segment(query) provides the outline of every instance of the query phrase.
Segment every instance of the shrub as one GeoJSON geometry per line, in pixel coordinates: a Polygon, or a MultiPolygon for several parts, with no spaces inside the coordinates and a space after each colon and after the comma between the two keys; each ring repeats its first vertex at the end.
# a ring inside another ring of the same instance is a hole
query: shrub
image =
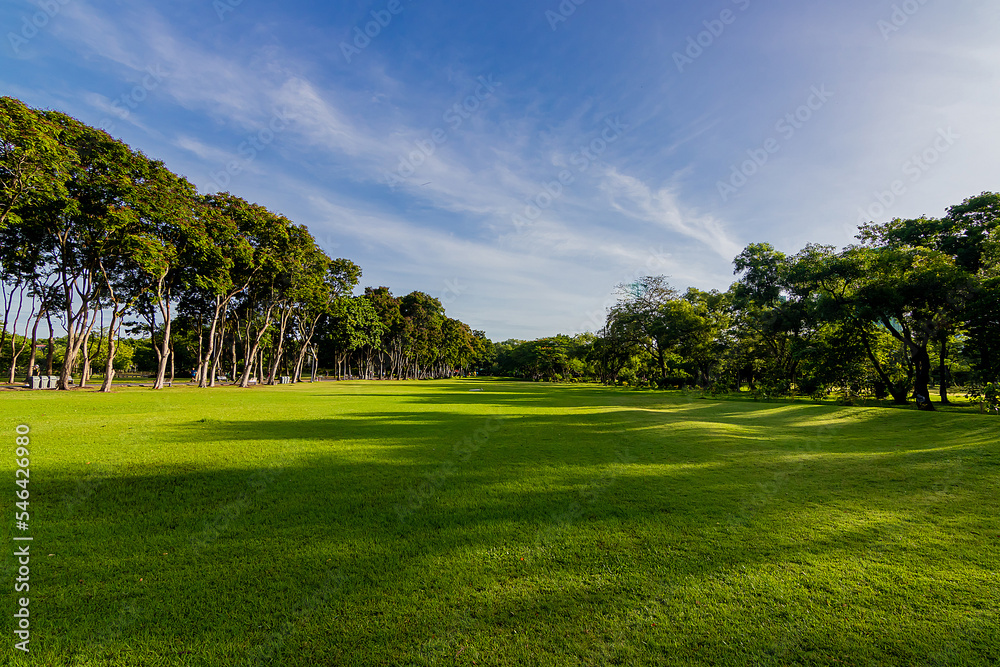
{"type": "Polygon", "coordinates": [[[975,401],[979,401],[980,404],[995,412],[1000,412],[1000,382],[991,382],[984,385],[973,384],[969,386],[966,397],[975,401]]]}

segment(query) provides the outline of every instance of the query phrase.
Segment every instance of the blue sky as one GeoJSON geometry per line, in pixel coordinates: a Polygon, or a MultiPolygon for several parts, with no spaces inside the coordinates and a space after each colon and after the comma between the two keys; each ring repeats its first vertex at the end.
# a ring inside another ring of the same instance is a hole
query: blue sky
{"type": "Polygon", "coordinates": [[[104,2],[7,0],[0,8],[5,37],[0,48],[0,91],[32,106],[58,109],[109,132],[189,178],[203,191],[226,189],[306,224],[331,255],[352,258],[365,270],[362,285],[387,285],[400,295],[419,288],[443,300],[449,313],[498,340],[596,330],[616,284],[649,274],[667,274],[675,286],[726,289],[733,280],[731,260],[747,243],[766,241],[790,253],[811,242],[843,246],[852,242],[858,220],[936,215],[970,195],[1000,188],[1000,4],[994,0],[818,1],[721,0],[701,3],[584,0],[445,3],[433,0],[342,2],[199,0],[104,2]]]}

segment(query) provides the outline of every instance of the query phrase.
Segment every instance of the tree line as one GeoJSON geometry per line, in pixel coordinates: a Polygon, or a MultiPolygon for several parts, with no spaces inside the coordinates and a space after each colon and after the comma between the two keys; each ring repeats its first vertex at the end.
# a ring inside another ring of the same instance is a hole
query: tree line
{"type": "Polygon", "coordinates": [[[749,244],[733,262],[737,279],[726,292],[689,289],[680,294],[663,276],[648,276],[618,287],[618,302],[608,310],[605,326],[595,335],[561,336],[531,342],[509,341],[497,345],[496,372],[531,379],[595,379],[610,384],[664,387],[696,386],[713,392],[750,391],[758,396],[823,395],[836,391],[848,396],[869,395],[933,410],[930,387],[937,383],[940,403],[948,403],[948,386],[964,386],[972,394],[996,404],[1000,377],[1000,195],[988,191],[953,206],[940,218],[924,217],[861,225],[856,243],[843,249],[813,244],[790,256],[765,243],[749,244]]]}
{"type": "Polygon", "coordinates": [[[405,379],[449,376],[457,370],[468,370],[487,346],[486,334],[448,317],[440,301],[420,291],[397,298],[385,287],[367,288],[363,295],[353,295],[363,271],[351,260],[329,258],[306,227],[230,193],[201,194],[184,178],[104,132],[56,111],[32,109],[10,96],[0,98],[0,289],[3,299],[0,357],[7,363],[7,380],[13,383],[20,367],[30,375],[42,349],[49,372],[58,360],[60,389],[69,389],[77,372],[86,385],[97,361],[103,368],[101,391],[110,391],[123,347],[131,361],[137,346],[155,355],[154,388],[162,388],[177,371],[178,357],[200,387],[214,386],[223,374],[245,387],[254,382],[274,384],[285,374],[297,383],[324,362],[342,375],[405,379]],[[39,345],[41,324],[48,341],[39,345]]]}
{"type": "Polygon", "coordinates": [[[716,393],[748,390],[758,396],[863,394],[932,409],[931,386],[938,385],[939,402],[948,402],[947,387],[959,385],[995,403],[1000,384],[1000,195],[988,191],[948,208],[945,215],[861,225],[856,243],[843,249],[813,244],[790,256],[765,243],[749,244],[734,261],[736,280],[727,291],[676,290],[664,276],[647,276],[617,287],[618,298],[599,332],[493,343],[483,333],[447,316],[440,301],[420,291],[398,297],[382,286],[355,295],[362,269],[346,258],[331,259],[304,226],[229,193],[199,194],[187,180],[103,132],[56,111],[31,109],[12,97],[0,99],[0,285],[3,301],[0,355],[12,383],[19,368],[30,372],[42,350],[49,373],[58,364],[60,388],[69,389],[75,371],[88,383],[92,370],[103,371],[102,391],[109,391],[117,369],[140,363],[151,367],[159,389],[180,369],[206,388],[225,376],[241,384],[276,383],[284,375],[297,382],[324,366],[340,377],[419,379],[474,372],[537,380],[575,379],[660,388],[694,386],[716,393]]]}

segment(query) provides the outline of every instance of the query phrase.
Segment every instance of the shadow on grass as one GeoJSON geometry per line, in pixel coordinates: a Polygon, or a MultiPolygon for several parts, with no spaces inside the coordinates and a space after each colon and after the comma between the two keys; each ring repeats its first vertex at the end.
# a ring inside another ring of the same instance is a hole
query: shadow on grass
{"type": "Polygon", "coordinates": [[[457,414],[444,408],[454,396],[416,395],[415,400],[441,409],[386,411],[344,414],[327,419],[187,422],[166,435],[175,442],[246,441],[258,449],[255,457],[226,469],[160,468],[155,474],[109,475],[89,484],[67,473],[32,482],[45,518],[36,538],[56,555],[40,559],[38,647],[61,657],[92,656],[95,662],[154,653],[165,664],[309,664],[429,664],[470,644],[482,664],[516,664],[523,636],[547,660],[569,664],[644,650],[637,663],[650,664],[680,652],[692,661],[718,662],[734,637],[776,663],[815,660],[814,650],[880,664],[912,664],[963,618],[975,618],[953,654],[993,660],[998,652],[979,626],[996,620],[995,592],[975,588],[996,570],[998,447],[985,429],[934,433],[934,441],[891,437],[895,429],[926,425],[923,414],[904,420],[816,406],[740,406],[641,400],[638,407],[565,414],[515,414],[526,402],[559,409],[568,398],[521,389],[472,395],[482,414],[457,414]],[[933,613],[926,610],[934,586],[941,597],[933,613]]]}

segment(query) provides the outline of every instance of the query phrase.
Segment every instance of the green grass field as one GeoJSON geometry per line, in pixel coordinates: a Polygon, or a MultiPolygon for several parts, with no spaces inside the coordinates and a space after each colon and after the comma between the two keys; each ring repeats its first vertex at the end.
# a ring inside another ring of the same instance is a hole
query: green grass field
{"type": "Polygon", "coordinates": [[[332,383],[251,389],[120,390],[116,393],[7,392],[2,395],[4,540],[30,533],[30,660],[13,648],[16,562],[9,547],[3,560],[5,628],[0,665],[992,665],[1000,663],[1000,418],[972,414],[698,399],[693,395],[509,382],[451,381],[435,383],[332,383]],[[15,529],[15,425],[30,425],[30,532],[15,529]]]}

